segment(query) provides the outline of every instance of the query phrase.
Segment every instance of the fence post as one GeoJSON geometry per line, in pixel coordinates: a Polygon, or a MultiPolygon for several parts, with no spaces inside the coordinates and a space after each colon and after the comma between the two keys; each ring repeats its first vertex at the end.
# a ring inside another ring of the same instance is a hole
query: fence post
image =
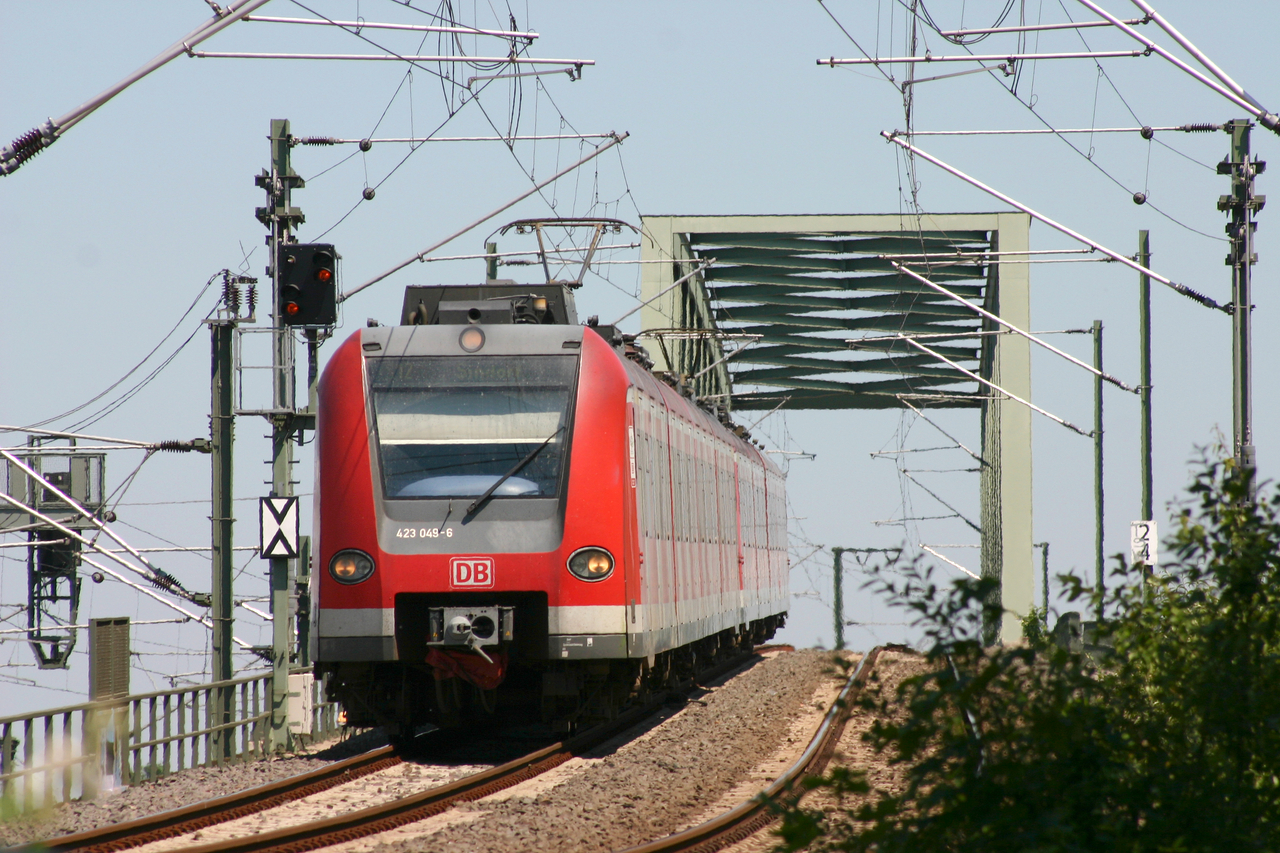
{"type": "Polygon", "coordinates": [[[162,712],[163,716],[164,741],[162,757],[162,774],[167,775],[170,771],[171,752],[170,747],[170,740],[172,727],[171,720],[171,710],[170,706],[171,694],[165,694],[163,698],[162,712]]]}
{"type": "Polygon", "coordinates": [[[186,740],[183,736],[186,732],[186,722],[185,718],[186,710],[185,691],[177,693],[177,707],[176,712],[178,733],[177,750],[177,770],[180,771],[185,768],[184,758],[186,746],[186,740]]]}
{"type": "MultiPolygon", "coordinates": [[[[28,769],[33,766],[33,760],[34,722],[32,718],[24,720],[23,768],[28,769]]],[[[25,782],[23,786],[25,794],[23,800],[25,810],[30,810],[34,801],[34,789],[35,775],[30,773],[25,775],[25,782]]]]}
{"type": "Polygon", "coordinates": [[[193,734],[191,742],[191,759],[190,766],[193,768],[200,766],[199,755],[199,740],[194,733],[200,730],[199,719],[199,690],[194,688],[191,692],[191,730],[193,734]]]}
{"type": "Polygon", "coordinates": [[[91,800],[97,798],[102,773],[101,764],[100,734],[101,732],[100,709],[90,707],[81,710],[82,800],[91,800]]]}
{"type": "Polygon", "coordinates": [[[204,765],[208,766],[216,762],[217,766],[221,765],[220,749],[216,760],[214,756],[215,743],[212,736],[211,728],[214,719],[212,702],[217,700],[213,696],[213,687],[204,689],[205,723],[205,758],[204,765]]]}
{"type": "Polygon", "coordinates": [[[250,724],[247,719],[248,701],[248,682],[240,684],[239,697],[239,714],[242,724],[238,726],[240,758],[241,763],[249,762],[250,758],[249,740],[250,724]]]}
{"type": "Polygon", "coordinates": [[[137,745],[142,741],[141,719],[142,715],[142,700],[138,699],[131,703],[132,719],[131,738],[127,741],[126,757],[132,757],[132,761],[129,765],[131,770],[130,775],[130,784],[136,786],[141,782],[142,759],[141,752],[137,745]]]}
{"type": "Polygon", "coordinates": [[[261,758],[262,750],[266,748],[266,741],[262,735],[262,723],[257,717],[262,711],[262,681],[254,679],[253,684],[253,746],[261,758]]]}
{"type": "MultiPolygon", "coordinates": [[[[12,736],[12,723],[5,723],[0,734],[0,775],[6,775],[14,770],[13,765],[16,758],[16,745],[12,736]]],[[[11,788],[10,780],[6,779],[0,782],[0,798],[7,799],[11,788]]]]}
{"type": "Polygon", "coordinates": [[[72,762],[73,751],[72,724],[72,711],[63,712],[63,722],[62,757],[65,764],[63,773],[62,802],[69,802],[73,783],[74,768],[78,765],[72,762]]]}
{"type": "Polygon", "coordinates": [[[156,761],[158,749],[155,742],[158,737],[159,730],[157,714],[157,697],[152,696],[149,701],[149,723],[147,740],[151,742],[148,752],[148,781],[154,781],[158,778],[156,761]]]}
{"type": "Polygon", "coordinates": [[[46,808],[52,806],[54,799],[54,782],[55,772],[49,766],[52,762],[55,751],[53,746],[54,738],[54,720],[53,715],[44,715],[43,741],[46,769],[42,772],[43,781],[42,806],[46,808]]]}

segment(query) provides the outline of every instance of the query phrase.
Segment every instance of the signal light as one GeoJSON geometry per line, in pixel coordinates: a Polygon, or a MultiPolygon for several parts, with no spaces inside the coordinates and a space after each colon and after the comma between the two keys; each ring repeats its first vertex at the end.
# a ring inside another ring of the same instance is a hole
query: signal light
{"type": "Polygon", "coordinates": [[[294,326],[332,326],[337,320],[336,277],[336,263],[340,258],[331,244],[286,244],[279,247],[278,268],[279,293],[278,316],[283,324],[294,326]]]}

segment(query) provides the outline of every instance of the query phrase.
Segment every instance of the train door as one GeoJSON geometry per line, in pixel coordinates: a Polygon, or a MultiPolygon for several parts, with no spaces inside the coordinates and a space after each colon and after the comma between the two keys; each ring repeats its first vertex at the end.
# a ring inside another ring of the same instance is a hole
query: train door
{"type": "Polygon", "coordinates": [[[782,507],[780,491],[773,475],[766,468],[762,480],[765,487],[764,540],[764,553],[768,571],[767,582],[764,588],[766,609],[771,612],[775,610],[780,598],[779,589],[782,576],[778,559],[778,549],[784,538],[779,536],[777,527],[779,511],[782,507]]]}
{"type": "Polygon", "coordinates": [[[697,513],[698,501],[696,477],[696,446],[693,430],[687,421],[680,419],[681,433],[682,509],[684,535],[684,545],[682,577],[684,581],[681,600],[689,605],[689,616],[686,620],[688,639],[696,639],[701,633],[701,627],[706,615],[705,603],[702,599],[698,554],[698,532],[697,513]]]}
{"type": "Polygon", "coordinates": [[[707,547],[712,565],[709,572],[712,579],[712,596],[716,605],[716,630],[728,629],[731,614],[730,610],[731,604],[728,600],[728,576],[724,570],[724,526],[721,520],[721,489],[719,485],[719,475],[721,455],[719,444],[713,436],[708,434],[707,445],[707,496],[708,517],[707,521],[708,537],[707,547]]]}
{"type": "Polygon", "coordinates": [[[740,624],[740,586],[733,548],[733,538],[732,531],[733,515],[731,498],[732,494],[729,476],[730,454],[723,444],[718,444],[716,458],[717,513],[718,551],[723,599],[723,610],[732,621],[726,627],[733,628],[740,624]]]}
{"type": "Polygon", "coordinates": [[[743,474],[740,454],[735,450],[732,455],[733,469],[734,511],[733,526],[735,551],[739,591],[740,623],[745,624],[751,619],[748,613],[748,595],[745,577],[745,554],[742,523],[743,513],[744,490],[741,478],[743,474]]]}
{"type": "Polygon", "coordinates": [[[673,437],[673,483],[675,527],[678,541],[675,553],[676,596],[681,608],[680,621],[680,643],[685,643],[693,639],[692,634],[696,621],[700,615],[693,592],[693,580],[690,553],[691,548],[690,537],[691,532],[689,499],[688,462],[689,455],[687,427],[681,417],[675,416],[671,418],[673,437]]]}
{"type": "Polygon", "coordinates": [[[664,568],[662,580],[665,588],[664,599],[671,603],[670,613],[671,643],[679,644],[680,623],[684,615],[680,595],[678,551],[679,543],[675,494],[676,454],[677,431],[675,421],[665,400],[665,390],[663,390],[662,406],[659,412],[661,421],[659,428],[662,455],[659,461],[659,471],[662,482],[661,492],[663,533],[665,541],[663,551],[664,568]]]}
{"type": "Polygon", "coordinates": [[[713,437],[709,442],[708,480],[709,501],[711,516],[709,520],[711,535],[710,549],[713,561],[713,571],[714,593],[718,618],[717,628],[722,630],[731,626],[733,605],[729,597],[730,589],[724,550],[725,544],[723,517],[723,501],[721,484],[722,450],[718,441],[713,437]]]}
{"type": "Polygon", "coordinates": [[[642,394],[640,412],[643,429],[638,444],[638,458],[640,465],[640,480],[643,490],[642,501],[645,533],[641,561],[641,591],[645,605],[648,630],[652,631],[664,625],[667,601],[662,592],[661,581],[663,563],[659,521],[660,513],[658,466],[657,461],[659,452],[656,420],[652,399],[642,394]]]}
{"type": "MultiPolygon", "coordinates": [[[[642,586],[640,556],[643,552],[643,537],[644,531],[638,485],[637,436],[637,405],[639,397],[638,389],[633,385],[629,390],[626,408],[626,421],[628,465],[627,480],[629,488],[624,487],[624,584],[627,622],[629,626],[627,633],[637,639],[646,633],[646,623],[639,612],[639,605],[642,598],[642,586]]],[[[628,655],[636,656],[640,650],[629,647],[628,655]]]]}
{"type": "Polygon", "coordinates": [[[670,636],[669,643],[673,643],[677,616],[673,577],[670,472],[668,423],[665,406],[661,399],[650,398],[651,437],[653,450],[652,466],[653,498],[653,583],[655,599],[661,603],[661,627],[670,636]]]}
{"type": "Polygon", "coordinates": [[[695,518],[697,532],[695,545],[698,595],[702,608],[702,616],[699,629],[699,635],[706,635],[715,631],[715,603],[712,585],[712,562],[710,558],[708,542],[710,537],[707,513],[707,498],[708,486],[706,475],[707,439],[699,425],[692,425],[691,431],[694,453],[692,467],[695,480],[694,492],[695,518]]]}
{"type": "Polygon", "coordinates": [[[711,631],[711,618],[713,607],[710,597],[709,570],[706,543],[707,535],[705,519],[705,483],[703,473],[705,446],[703,434],[696,424],[691,424],[689,430],[691,453],[690,459],[691,489],[691,519],[693,523],[693,548],[694,592],[700,608],[697,636],[704,636],[711,631]]]}
{"type": "Polygon", "coordinates": [[[740,469],[744,475],[742,479],[742,486],[744,499],[742,504],[744,551],[744,583],[747,590],[748,612],[750,618],[755,619],[762,617],[760,605],[761,567],[759,557],[758,503],[757,470],[756,461],[746,456],[740,469]]]}

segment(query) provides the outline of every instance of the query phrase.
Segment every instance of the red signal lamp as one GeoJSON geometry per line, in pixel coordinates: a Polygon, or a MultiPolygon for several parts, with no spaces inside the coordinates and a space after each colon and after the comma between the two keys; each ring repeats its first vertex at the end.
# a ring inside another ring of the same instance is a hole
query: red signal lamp
{"type": "Polygon", "coordinates": [[[331,244],[309,244],[287,243],[279,247],[276,267],[279,271],[276,315],[283,324],[289,326],[333,326],[337,318],[337,264],[339,257],[331,244]]]}

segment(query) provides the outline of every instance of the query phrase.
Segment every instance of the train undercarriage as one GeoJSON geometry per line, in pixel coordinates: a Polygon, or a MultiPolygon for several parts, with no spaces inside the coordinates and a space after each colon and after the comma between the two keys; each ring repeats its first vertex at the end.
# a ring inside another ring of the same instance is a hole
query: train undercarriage
{"type": "Polygon", "coordinates": [[[508,648],[498,644],[487,648],[489,658],[501,653],[507,665],[501,683],[489,689],[456,668],[453,672],[427,664],[425,654],[415,660],[319,663],[316,673],[327,677],[328,698],[341,704],[347,727],[384,727],[393,738],[410,737],[425,727],[518,726],[540,725],[565,734],[612,719],[625,708],[697,678],[705,669],[768,641],[785,622],[785,613],[756,621],[740,630],[725,630],[689,644],[648,658],[624,659],[541,660],[522,652],[517,643],[508,648]]]}

